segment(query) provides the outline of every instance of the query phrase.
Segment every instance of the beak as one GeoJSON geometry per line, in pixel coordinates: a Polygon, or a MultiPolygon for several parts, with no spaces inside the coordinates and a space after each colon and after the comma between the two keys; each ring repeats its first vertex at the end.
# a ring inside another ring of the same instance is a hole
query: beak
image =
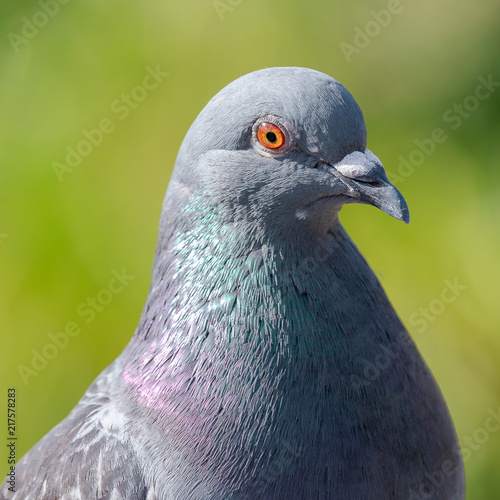
{"type": "Polygon", "coordinates": [[[410,220],[409,210],[406,202],[402,195],[394,185],[390,182],[380,161],[371,151],[366,148],[364,152],[356,151],[347,155],[338,163],[331,165],[335,171],[339,174],[339,179],[343,182],[347,189],[346,195],[355,199],[359,202],[372,205],[380,209],[389,215],[408,224],[410,220]]]}

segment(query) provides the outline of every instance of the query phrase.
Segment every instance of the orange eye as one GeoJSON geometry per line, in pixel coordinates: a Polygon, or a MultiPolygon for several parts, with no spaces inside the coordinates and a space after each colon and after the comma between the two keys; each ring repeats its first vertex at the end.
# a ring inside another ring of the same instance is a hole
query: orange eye
{"type": "Polygon", "coordinates": [[[285,136],[279,127],[273,124],[268,122],[263,122],[258,128],[257,133],[257,137],[260,143],[265,147],[269,149],[277,149],[281,147],[285,142],[285,136]]]}

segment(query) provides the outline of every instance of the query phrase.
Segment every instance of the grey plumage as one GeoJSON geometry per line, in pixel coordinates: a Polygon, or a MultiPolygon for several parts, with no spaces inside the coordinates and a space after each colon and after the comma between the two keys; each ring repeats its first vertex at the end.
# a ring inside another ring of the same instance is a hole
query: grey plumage
{"type": "Polygon", "coordinates": [[[69,416],[41,440],[17,465],[18,494],[10,497],[4,482],[1,498],[49,500],[58,499],[307,499],[347,499],[464,499],[463,468],[453,425],[436,383],[389,302],[379,282],[339,222],[338,212],[343,204],[355,202],[370,204],[408,223],[409,213],[403,197],[390,183],[379,160],[366,147],[366,132],[361,110],[347,90],[327,75],[305,68],[270,68],[246,75],[227,86],[210,101],[192,125],[180,149],[163,207],[149,295],[136,332],[120,357],[99,376],[69,416]],[[260,124],[269,123],[283,133],[284,145],[273,150],[259,142],[260,124]],[[366,364],[385,354],[388,362],[374,377],[365,377],[366,364]]]}

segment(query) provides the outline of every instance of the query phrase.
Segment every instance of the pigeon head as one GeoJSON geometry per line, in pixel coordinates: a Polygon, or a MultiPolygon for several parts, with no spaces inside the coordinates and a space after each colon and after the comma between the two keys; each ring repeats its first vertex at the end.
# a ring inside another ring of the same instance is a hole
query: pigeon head
{"type": "Polygon", "coordinates": [[[339,83],[327,75],[311,69],[285,67],[264,69],[246,75],[232,82],[212,98],[193,123],[180,149],[172,180],[181,183],[191,195],[215,202],[220,207],[226,207],[228,218],[257,218],[266,225],[293,227],[292,220],[303,227],[312,226],[327,228],[343,204],[355,202],[374,205],[393,217],[408,222],[409,212],[404,198],[390,182],[379,159],[366,148],[366,130],[362,112],[351,94],[339,83]]]}

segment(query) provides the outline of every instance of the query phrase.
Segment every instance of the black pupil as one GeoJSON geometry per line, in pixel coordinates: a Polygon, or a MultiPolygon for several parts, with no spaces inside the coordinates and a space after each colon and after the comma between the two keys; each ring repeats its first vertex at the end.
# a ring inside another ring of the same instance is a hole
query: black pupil
{"type": "Polygon", "coordinates": [[[270,143],[274,143],[277,141],[277,137],[275,133],[271,131],[268,131],[266,134],[266,138],[270,143]]]}

